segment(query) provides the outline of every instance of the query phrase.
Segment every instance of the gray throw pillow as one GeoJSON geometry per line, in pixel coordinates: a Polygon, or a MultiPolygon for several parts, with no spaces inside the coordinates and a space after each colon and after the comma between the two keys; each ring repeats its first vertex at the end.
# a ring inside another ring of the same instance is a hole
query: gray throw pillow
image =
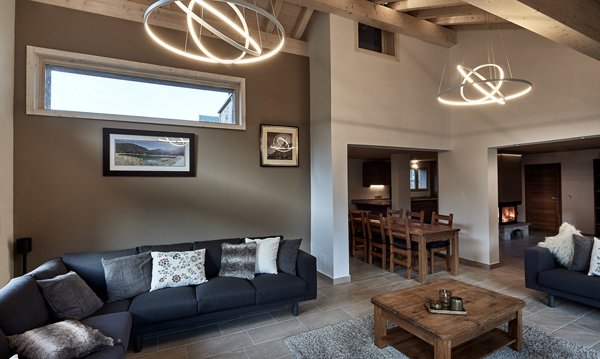
{"type": "Polygon", "coordinates": [[[223,242],[222,247],[221,266],[219,276],[224,277],[233,277],[254,280],[256,265],[256,250],[257,246],[255,242],[246,243],[237,245],[223,242]]]}
{"type": "Polygon", "coordinates": [[[102,263],[107,287],[108,298],[108,302],[112,302],[133,297],[139,294],[149,291],[152,277],[152,258],[150,252],[146,252],[140,254],[121,257],[110,259],[101,259],[102,263]]]}
{"type": "Polygon", "coordinates": [[[25,357],[29,359],[64,359],[79,358],[106,347],[115,345],[113,339],[106,336],[98,330],[87,326],[73,320],[66,320],[30,330],[24,333],[7,337],[10,348],[21,357],[25,357]]]}
{"type": "Polygon", "coordinates": [[[594,243],[593,239],[588,238],[577,234],[573,234],[573,239],[574,253],[573,260],[570,266],[569,265],[569,270],[585,272],[589,270],[590,265],[590,261],[592,249],[594,243]]]}
{"type": "Polygon", "coordinates": [[[78,274],[72,271],[62,275],[57,276],[51,279],[39,280],[37,282],[55,318],[60,319],[72,319],[79,320],[89,316],[95,312],[103,306],[103,302],[98,297],[78,274]]]}
{"type": "Polygon", "coordinates": [[[302,239],[295,239],[291,240],[284,240],[279,242],[279,247],[277,257],[277,261],[278,271],[286,273],[296,275],[296,264],[298,253],[299,248],[301,244],[302,239]]]}

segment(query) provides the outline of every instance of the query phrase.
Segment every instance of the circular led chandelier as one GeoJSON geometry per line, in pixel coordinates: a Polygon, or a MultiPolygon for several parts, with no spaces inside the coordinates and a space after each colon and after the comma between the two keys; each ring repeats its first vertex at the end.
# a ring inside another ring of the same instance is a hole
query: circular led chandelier
{"type": "Polygon", "coordinates": [[[233,64],[240,64],[258,62],[272,57],[283,48],[285,35],[284,28],[274,15],[259,7],[243,0],[189,0],[188,5],[184,5],[184,0],[159,0],[148,7],[144,15],[144,26],[147,33],[157,44],[174,53],[194,60],[212,63],[233,64]],[[182,47],[177,47],[170,44],[155,33],[149,23],[150,16],[159,9],[172,3],[176,4],[185,14],[188,34],[202,54],[187,52],[187,43],[182,47]],[[260,37],[260,28],[258,31],[259,41],[255,40],[251,35],[244,13],[246,9],[256,13],[257,21],[259,15],[273,23],[279,34],[279,42],[274,48],[267,52],[263,51],[262,43],[260,37]],[[203,42],[201,34],[202,29],[206,29],[215,37],[220,39],[241,52],[239,56],[232,58],[222,58],[209,51],[203,42]],[[221,24],[241,36],[243,43],[236,41],[195,13],[196,7],[203,15],[205,10],[221,21],[221,24]],[[230,7],[237,17],[236,21],[232,20],[220,10],[213,6],[208,2],[218,2],[223,3],[230,7]],[[200,25],[200,31],[195,30],[196,25],[200,25]]]}
{"type": "Polygon", "coordinates": [[[490,104],[504,104],[508,101],[522,96],[531,91],[532,85],[530,81],[514,78],[505,78],[503,69],[499,65],[492,63],[479,65],[473,69],[457,64],[457,69],[462,78],[460,85],[448,88],[438,94],[438,101],[449,105],[466,106],[490,104]],[[496,76],[489,79],[479,72],[479,70],[487,68],[496,76]],[[502,86],[507,84],[512,84],[510,92],[505,92],[501,91],[502,86]],[[469,94],[466,90],[472,90],[469,94]]]}

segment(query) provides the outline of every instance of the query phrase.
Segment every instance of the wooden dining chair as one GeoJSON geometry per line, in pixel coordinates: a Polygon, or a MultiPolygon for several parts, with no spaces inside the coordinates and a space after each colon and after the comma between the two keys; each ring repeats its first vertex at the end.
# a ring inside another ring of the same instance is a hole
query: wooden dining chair
{"type": "Polygon", "coordinates": [[[350,244],[351,255],[354,257],[357,251],[363,251],[363,260],[367,261],[368,255],[368,236],[366,220],[366,214],[364,211],[350,210],[349,209],[350,231],[351,229],[350,244]]]}
{"type": "Polygon", "coordinates": [[[407,269],[407,278],[410,279],[411,275],[413,258],[418,256],[418,250],[417,243],[410,241],[409,221],[396,217],[386,217],[386,224],[388,236],[390,244],[390,272],[395,272],[395,264],[404,265],[407,269]]]}
{"type": "Polygon", "coordinates": [[[415,211],[407,211],[405,217],[412,223],[418,223],[423,224],[425,215],[424,211],[417,212],[415,211]]]}
{"type": "Polygon", "coordinates": [[[391,217],[396,217],[403,218],[404,214],[404,210],[402,209],[395,210],[388,207],[386,216],[388,217],[393,216],[391,217]]]}
{"type": "Polygon", "coordinates": [[[368,263],[372,264],[373,257],[377,257],[381,258],[381,268],[385,270],[388,250],[388,237],[385,230],[384,215],[371,213],[366,216],[368,227],[367,226],[368,236],[368,263]]]}
{"type": "MultiPolygon", "coordinates": [[[[428,258],[430,262],[430,271],[433,275],[434,271],[435,254],[440,252],[445,251],[447,271],[450,271],[450,240],[441,240],[443,241],[438,241],[427,243],[428,258]]],[[[448,215],[441,215],[434,211],[432,214],[432,218],[431,223],[433,225],[452,227],[453,221],[453,214],[451,213],[448,215]]]]}

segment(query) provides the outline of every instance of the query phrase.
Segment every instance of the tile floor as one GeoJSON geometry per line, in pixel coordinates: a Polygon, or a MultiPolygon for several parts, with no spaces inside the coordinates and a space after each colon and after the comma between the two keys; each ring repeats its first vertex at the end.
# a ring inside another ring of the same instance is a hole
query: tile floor
{"type": "MultiPolygon", "coordinates": [[[[334,286],[324,277],[318,277],[318,296],[316,300],[300,303],[300,316],[292,317],[290,307],[282,307],[184,331],[148,339],[140,353],[128,353],[128,358],[151,359],[242,358],[255,359],[293,358],[283,342],[284,338],[294,334],[373,313],[370,297],[381,293],[417,285],[415,279],[407,280],[402,270],[392,273],[382,270],[374,265],[369,265],[357,259],[351,258],[350,267],[352,282],[334,286]]],[[[523,299],[528,304],[524,310],[524,322],[556,335],[596,350],[600,352],[600,310],[558,298],[556,308],[546,307],[544,294],[524,288],[523,265],[523,249],[536,244],[543,236],[534,234],[530,237],[509,241],[500,241],[500,267],[488,270],[462,265],[458,278],[440,270],[428,279],[449,277],[523,299]]]]}

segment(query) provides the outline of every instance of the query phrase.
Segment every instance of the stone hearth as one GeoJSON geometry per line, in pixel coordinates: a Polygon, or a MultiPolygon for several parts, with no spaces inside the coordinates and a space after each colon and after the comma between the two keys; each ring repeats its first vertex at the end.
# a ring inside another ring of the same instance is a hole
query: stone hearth
{"type": "Polygon", "coordinates": [[[503,240],[511,240],[512,233],[518,230],[522,231],[522,237],[526,237],[529,236],[529,227],[530,223],[520,222],[515,222],[517,223],[505,224],[499,226],[499,237],[503,240]]]}

